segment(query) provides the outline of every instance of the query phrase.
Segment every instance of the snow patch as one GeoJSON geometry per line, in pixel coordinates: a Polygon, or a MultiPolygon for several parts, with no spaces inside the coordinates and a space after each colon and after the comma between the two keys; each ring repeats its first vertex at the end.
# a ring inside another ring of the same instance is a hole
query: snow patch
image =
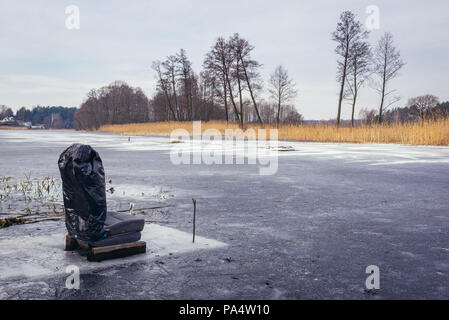
{"type": "Polygon", "coordinates": [[[79,266],[81,274],[93,270],[145,260],[149,263],[157,257],[171,254],[180,254],[197,250],[222,248],[228,244],[219,241],[199,236],[195,236],[195,243],[192,243],[192,235],[176,229],[155,224],[146,224],[142,234],[142,240],[147,242],[147,253],[119,259],[107,260],[100,263],[90,262],[76,252],[64,251],[65,239],[65,233],[61,233],[38,237],[26,236],[0,241],[0,280],[48,276],[58,274],[65,274],[66,267],[70,265],[79,266]]]}

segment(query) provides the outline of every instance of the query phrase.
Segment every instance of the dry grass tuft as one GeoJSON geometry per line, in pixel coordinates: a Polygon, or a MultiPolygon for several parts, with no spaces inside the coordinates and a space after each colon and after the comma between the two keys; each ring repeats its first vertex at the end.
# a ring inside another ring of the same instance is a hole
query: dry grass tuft
{"type": "MultiPolygon", "coordinates": [[[[307,124],[301,125],[281,125],[278,134],[279,140],[318,142],[363,143],[390,143],[416,145],[438,145],[449,146],[449,118],[434,121],[417,122],[400,124],[382,125],[366,125],[354,127],[337,127],[333,125],[323,124],[311,125],[307,124]]],[[[108,132],[131,136],[169,136],[172,131],[176,129],[184,129],[192,136],[193,130],[192,122],[155,122],[153,123],[144,123],[102,126],[98,131],[103,132],[108,132]]],[[[223,136],[226,129],[238,130],[238,124],[218,121],[201,122],[202,132],[211,129],[218,130],[223,136]]],[[[252,124],[247,124],[244,129],[266,129],[275,128],[275,126],[252,124]]]]}

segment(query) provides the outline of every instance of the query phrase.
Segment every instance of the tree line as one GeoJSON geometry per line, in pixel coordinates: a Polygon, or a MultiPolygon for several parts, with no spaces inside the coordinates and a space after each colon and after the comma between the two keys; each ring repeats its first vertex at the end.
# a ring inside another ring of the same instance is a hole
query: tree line
{"type": "Polygon", "coordinates": [[[267,85],[271,100],[266,102],[263,98],[263,80],[260,75],[262,64],[255,60],[252,55],[255,48],[245,39],[236,33],[227,39],[219,37],[206,54],[202,66],[203,70],[197,76],[192,68],[192,64],[187,57],[185,50],[181,49],[177,54],[168,56],[163,62],[158,60],[153,63],[153,68],[156,74],[157,80],[156,96],[159,98],[155,104],[161,112],[165,112],[167,120],[206,120],[215,119],[238,122],[242,128],[245,122],[271,123],[290,122],[296,123],[301,121],[302,117],[290,103],[297,93],[294,83],[283,66],[278,66],[271,75],[267,85]]]}
{"type": "Polygon", "coordinates": [[[263,81],[260,75],[261,64],[252,57],[254,47],[237,33],[226,39],[219,37],[205,56],[201,71],[196,74],[184,48],[175,54],[167,56],[164,60],[153,61],[152,67],[157,81],[156,90],[151,99],[147,98],[140,88],[133,88],[124,82],[115,82],[98,90],[91,90],[75,115],[75,127],[81,129],[93,129],[105,124],[118,124],[136,122],[161,121],[223,120],[229,122],[237,122],[243,127],[244,123],[252,122],[265,123],[300,123],[303,118],[291,103],[297,93],[294,83],[283,66],[278,66],[268,80],[269,101],[263,100],[263,81]]]}
{"type": "Polygon", "coordinates": [[[25,107],[22,107],[14,114],[13,110],[3,105],[0,108],[0,120],[7,118],[13,118],[15,122],[19,121],[25,123],[30,123],[33,125],[42,125],[47,128],[60,129],[70,129],[74,128],[73,118],[77,110],[76,106],[70,108],[59,106],[39,106],[29,109],[25,107]]]}
{"type": "Polygon", "coordinates": [[[92,90],[88,93],[86,98],[77,111],[74,116],[74,125],[76,129],[98,129],[101,125],[108,124],[120,124],[146,122],[154,120],[153,114],[149,99],[140,88],[133,88],[126,83],[121,81],[116,81],[97,90],[92,90]]]}
{"type": "MultiPolygon", "coordinates": [[[[425,95],[409,99],[405,107],[399,108],[401,107],[394,108],[385,112],[383,116],[383,123],[391,124],[394,123],[401,123],[430,120],[435,120],[449,116],[449,102],[444,102],[440,103],[438,97],[431,95],[425,95]]],[[[362,108],[359,115],[362,123],[367,124],[379,123],[379,116],[375,110],[370,110],[362,108]]]]}

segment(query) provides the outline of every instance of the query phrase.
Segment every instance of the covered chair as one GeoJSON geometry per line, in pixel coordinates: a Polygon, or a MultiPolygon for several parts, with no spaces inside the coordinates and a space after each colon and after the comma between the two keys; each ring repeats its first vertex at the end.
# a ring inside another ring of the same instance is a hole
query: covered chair
{"type": "Polygon", "coordinates": [[[107,211],[104,167],[99,154],[90,145],[73,144],[60,155],[58,163],[62,181],[65,212],[65,221],[70,241],[86,245],[90,248],[100,247],[115,246],[123,244],[136,243],[140,240],[142,231],[144,227],[144,219],[127,214],[107,211]]]}

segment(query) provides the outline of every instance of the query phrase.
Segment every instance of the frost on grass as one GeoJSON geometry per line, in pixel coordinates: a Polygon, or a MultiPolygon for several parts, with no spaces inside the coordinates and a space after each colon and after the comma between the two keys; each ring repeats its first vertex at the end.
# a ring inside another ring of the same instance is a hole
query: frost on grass
{"type": "MultiPolygon", "coordinates": [[[[40,222],[43,221],[56,221],[64,218],[64,208],[61,183],[59,179],[49,176],[41,178],[32,178],[31,173],[22,175],[24,176],[19,179],[9,176],[0,175],[0,228],[5,228],[15,225],[40,222]]],[[[114,211],[127,212],[133,215],[140,214],[159,219],[165,217],[167,213],[164,209],[161,203],[173,197],[169,190],[159,186],[133,185],[122,184],[120,185],[113,185],[110,179],[107,186],[108,198],[108,211],[114,211]]]]}

